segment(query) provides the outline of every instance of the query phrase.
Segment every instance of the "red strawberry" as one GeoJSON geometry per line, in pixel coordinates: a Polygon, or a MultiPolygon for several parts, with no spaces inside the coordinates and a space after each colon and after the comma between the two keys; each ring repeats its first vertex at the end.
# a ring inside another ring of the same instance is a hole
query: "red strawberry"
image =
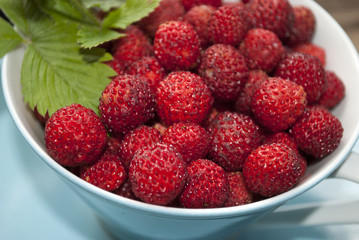
{"type": "Polygon", "coordinates": [[[265,144],[260,146],[249,155],[243,167],[243,177],[246,185],[251,191],[264,197],[271,197],[287,191],[293,188],[297,183],[301,177],[303,165],[297,154],[290,148],[286,145],[281,143],[274,143],[272,144],[265,144]]]}
{"type": "Polygon", "coordinates": [[[299,149],[308,154],[316,158],[321,158],[329,154],[335,150],[338,146],[342,137],[343,133],[343,128],[338,118],[333,115],[330,111],[323,107],[319,106],[313,106],[307,108],[305,112],[290,129],[290,133],[293,137],[297,144],[299,149]]]}
{"type": "Polygon", "coordinates": [[[222,4],[222,0],[181,0],[182,3],[186,10],[189,11],[193,8],[197,6],[204,5],[206,5],[211,6],[216,8],[221,6],[222,4]]]}
{"type": "Polygon", "coordinates": [[[252,0],[245,4],[246,9],[245,11],[246,15],[246,19],[249,21],[252,28],[262,28],[267,29],[273,32],[282,40],[288,37],[293,24],[294,16],[293,9],[291,5],[288,0],[252,0]]]}
{"type": "Polygon", "coordinates": [[[331,109],[335,107],[344,97],[345,93],[345,86],[343,82],[335,72],[328,70],[326,72],[327,85],[325,89],[318,102],[318,104],[319,104],[329,109],[331,109]]]}
{"type": "Polygon", "coordinates": [[[229,191],[229,187],[228,178],[226,173],[223,168],[211,161],[206,159],[199,159],[194,161],[187,167],[188,175],[188,179],[183,191],[180,196],[180,202],[183,207],[188,208],[211,208],[220,207],[224,205],[228,198],[229,191]]]}
{"type": "Polygon", "coordinates": [[[201,63],[198,71],[200,76],[202,76],[204,80],[210,89],[214,97],[215,98],[221,101],[233,101],[237,99],[248,79],[249,71],[243,56],[237,49],[230,45],[220,44],[215,44],[206,49],[202,55],[201,59],[201,63]]]}
{"type": "Polygon", "coordinates": [[[177,122],[191,122],[199,124],[205,121],[213,103],[213,98],[211,95],[210,91],[204,82],[202,78],[194,73],[183,71],[173,72],[168,75],[166,79],[160,82],[157,92],[156,98],[157,106],[157,113],[162,121],[169,126],[177,122]]]}
{"type": "Polygon", "coordinates": [[[139,200],[138,199],[135,195],[132,190],[132,185],[128,178],[119,188],[114,191],[114,193],[120,196],[131,199],[135,200],[139,200]]]}
{"type": "Polygon", "coordinates": [[[245,83],[244,88],[239,97],[236,101],[235,104],[235,110],[239,113],[243,113],[248,115],[252,115],[251,106],[251,98],[255,89],[257,84],[258,84],[267,78],[268,78],[268,76],[264,71],[260,70],[251,70],[249,73],[249,77],[247,82],[245,83]]]}
{"type": "Polygon", "coordinates": [[[49,115],[47,111],[46,111],[45,115],[40,114],[38,111],[37,106],[35,106],[33,111],[36,118],[37,118],[39,122],[45,125],[48,119],[49,119],[49,115]]]}
{"type": "Polygon", "coordinates": [[[286,145],[292,149],[297,155],[302,166],[302,172],[299,176],[303,176],[306,171],[307,167],[307,163],[306,159],[302,153],[300,152],[297,144],[294,139],[289,133],[285,132],[277,132],[275,133],[274,133],[266,135],[264,140],[263,143],[264,144],[281,143],[286,145]]]}
{"type": "Polygon", "coordinates": [[[293,6],[294,19],[292,27],[290,33],[289,37],[286,42],[287,45],[292,46],[298,45],[304,43],[309,43],[312,39],[316,26],[316,19],[312,11],[308,7],[302,6],[293,6]]]}
{"type": "Polygon", "coordinates": [[[163,136],[163,142],[167,144],[172,146],[179,151],[183,158],[183,159],[187,164],[197,159],[206,157],[209,150],[210,144],[209,136],[206,130],[197,124],[191,123],[187,123],[179,122],[181,123],[176,123],[168,128],[165,132],[163,136]]]}
{"type": "Polygon", "coordinates": [[[118,154],[119,149],[121,144],[122,138],[119,138],[114,136],[110,136],[109,138],[108,136],[107,142],[106,151],[109,151],[114,154],[118,154]]]}
{"type": "Polygon", "coordinates": [[[301,86],[292,81],[276,77],[270,77],[258,84],[252,95],[251,109],[255,117],[259,122],[263,126],[274,132],[288,129],[303,113],[307,105],[306,94],[301,86]]]}
{"type": "Polygon", "coordinates": [[[137,126],[138,127],[126,134],[120,145],[118,153],[122,160],[126,168],[128,168],[133,157],[138,150],[145,147],[148,147],[162,141],[162,137],[159,131],[152,127],[144,125],[137,126]]]}
{"type": "Polygon", "coordinates": [[[235,46],[237,46],[244,37],[248,29],[248,24],[245,20],[243,14],[244,9],[244,5],[240,2],[235,4],[227,4],[222,6],[215,10],[211,18],[208,23],[208,36],[211,43],[216,44],[229,44],[235,46]]]}
{"type": "Polygon", "coordinates": [[[99,160],[94,163],[90,165],[82,166],[80,169],[80,178],[102,189],[109,191],[113,191],[119,188],[125,181],[127,177],[127,172],[118,156],[110,151],[106,151],[99,160]]]}
{"type": "Polygon", "coordinates": [[[154,94],[148,84],[143,80],[131,75],[119,75],[114,78],[106,87],[103,92],[100,99],[99,107],[101,119],[107,127],[110,132],[124,134],[145,122],[154,117],[154,111],[155,103],[154,94]]]}
{"type": "Polygon", "coordinates": [[[252,118],[246,115],[229,112],[224,112],[217,115],[210,125],[209,129],[212,141],[212,145],[208,156],[215,162],[221,166],[227,171],[236,171],[241,170],[248,155],[262,143],[263,135],[259,127],[252,119],[252,118]]]}
{"type": "Polygon", "coordinates": [[[142,78],[146,80],[153,90],[155,92],[158,85],[160,81],[164,79],[166,74],[164,68],[163,68],[155,57],[146,56],[131,64],[128,68],[126,72],[131,75],[134,75],[138,77],[142,78]]]}
{"type": "Polygon", "coordinates": [[[304,53],[295,52],[287,54],[285,58],[278,64],[276,71],[275,76],[290,80],[295,82],[303,87],[307,95],[307,101],[309,105],[318,101],[326,86],[325,70],[324,69],[318,58],[312,56],[304,53]]]}
{"type": "Polygon", "coordinates": [[[208,128],[217,116],[219,114],[226,111],[234,112],[234,104],[223,102],[214,102],[214,103],[208,116],[206,120],[202,125],[206,128],[208,128]]]}
{"type": "Polygon", "coordinates": [[[229,186],[229,196],[227,200],[224,205],[226,207],[242,205],[247,204],[253,202],[253,194],[248,189],[245,184],[243,177],[242,172],[236,171],[238,172],[230,172],[227,174],[228,178],[229,186]]]}
{"type": "Polygon", "coordinates": [[[281,143],[285,144],[296,152],[299,153],[299,150],[297,144],[294,139],[289,133],[282,131],[283,132],[278,132],[265,135],[265,138],[263,144],[281,143]]]}
{"type": "Polygon", "coordinates": [[[172,202],[180,193],[184,187],[187,175],[186,165],[178,152],[171,147],[162,143],[158,143],[150,147],[146,147],[139,150],[135,155],[131,162],[129,170],[129,175],[132,185],[132,189],[136,196],[145,202],[160,205],[166,205],[172,202]]]}
{"type": "Polygon", "coordinates": [[[123,32],[127,36],[115,40],[112,46],[111,52],[113,56],[118,62],[120,64],[127,68],[131,63],[140,59],[144,56],[149,56],[153,54],[153,48],[148,38],[137,26],[131,25],[123,32]]]}
{"type": "Polygon", "coordinates": [[[160,25],[165,22],[173,20],[179,20],[185,13],[185,9],[181,2],[181,0],[161,0],[158,7],[146,17],[140,20],[138,24],[143,31],[149,35],[149,36],[154,37],[155,33],[160,25]]]}
{"type": "Polygon", "coordinates": [[[153,44],[154,52],[155,56],[164,68],[169,71],[174,70],[188,70],[194,68],[198,63],[200,51],[200,41],[199,37],[192,25],[186,22],[182,21],[169,21],[160,25],[156,32],[153,44]]]}
{"type": "Polygon", "coordinates": [[[114,70],[115,70],[118,75],[126,74],[125,73],[126,71],[125,64],[121,62],[121,61],[114,58],[114,59],[111,60],[106,62],[105,63],[109,66],[114,70]]]}
{"type": "Polygon", "coordinates": [[[93,110],[84,107],[78,104],[72,104],[72,105],[61,108],[51,115],[45,126],[45,141],[47,150],[50,156],[61,165],[66,166],[75,166],[92,163],[97,160],[104,150],[106,146],[107,133],[103,124],[93,110]]]}
{"type": "Polygon", "coordinates": [[[247,65],[250,69],[259,69],[267,72],[271,72],[277,65],[282,58],[284,54],[285,50],[281,42],[277,36],[271,31],[264,29],[259,28],[255,28],[248,31],[245,37],[238,48],[246,59],[247,65]]]}
{"type": "Polygon", "coordinates": [[[209,37],[208,36],[208,23],[215,9],[215,8],[209,5],[198,5],[200,6],[195,6],[192,8],[184,15],[183,20],[189,23],[193,26],[197,33],[199,37],[201,44],[202,48],[205,48],[208,44],[209,37]]]}
{"type": "Polygon", "coordinates": [[[323,66],[327,65],[326,64],[326,53],[324,49],[324,48],[312,43],[307,43],[303,44],[300,44],[293,48],[294,51],[305,53],[313,56],[318,58],[323,66]]]}

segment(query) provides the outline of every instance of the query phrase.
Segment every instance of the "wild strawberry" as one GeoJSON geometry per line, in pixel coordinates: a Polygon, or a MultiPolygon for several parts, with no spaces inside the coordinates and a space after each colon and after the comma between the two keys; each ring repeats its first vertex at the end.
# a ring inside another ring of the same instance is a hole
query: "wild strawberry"
{"type": "Polygon", "coordinates": [[[299,159],[301,166],[302,171],[299,176],[303,176],[305,174],[307,167],[307,163],[306,159],[303,154],[299,150],[298,146],[293,137],[287,132],[282,131],[284,132],[278,132],[265,135],[265,140],[264,138],[263,144],[281,143],[286,145],[292,149],[297,155],[299,159]]]}
{"type": "Polygon", "coordinates": [[[104,126],[94,111],[79,104],[70,104],[72,105],[61,108],[51,115],[45,126],[45,142],[47,151],[52,158],[60,164],[64,166],[77,166],[91,163],[97,160],[104,150],[106,146],[107,133],[104,126]]]}
{"type": "Polygon", "coordinates": [[[119,188],[114,191],[113,192],[118,195],[123,197],[135,200],[139,200],[135,195],[132,190],[132,185],[128,177],[127,179],[119,188]]]}
{"type": "Polygon", "coordinates": [[[265,144],[260,146],[251,153],[244,164],[243,171],[243,177],[246,185],[251,191],[264,197],[271,197],[287,191],[291,189],[296,185],[300,178],[302,173],[302,164],[297,155],[293,150],[286,145],[281,143],[274,143],[272,144],[265,144]]]}
{"type": "Polygon", "coordinates": [[[237,49],[230,45],[220,44],[215,44],[206,49],[202,55],[201,62],[198,72],[202,77],[211,91],[215,99],[222,101],[233,101],[237,99],[248,79],[249,71],[243,56],[237,49]]]}
{"type": "Polygon", "coordinates": [[[203,126],[206,128],[208,128],[217,116],[219,114],[223,112],[229,111],[230,112],[234,112],[234,104],[230,103],[220,102],[214,102],[214,103],[208,116],[206,120],[202,125],[203,126]]]}
{"type": "Polygon", "coordinates": [[[311,42],[316,26],[316,19],[311,9],[307,7],[303,6],[293,6],[294,21],[290,30],[290,34],[286,42],[287,45],[292,47],[300,44],[307,43],[311,42]]]}
{"type": "Polygon", "coordinates": [[[145,122],[154,117],[154,113],[155,101],[154,94],[148,84],[143,80],[132,75],[118,75],[106,86],[100,98],[99,108],[101,119],[104,123],[110,132],[121,134],[124,134],[135,128],[145,122]]]}
{"type": "Polygon", "coordinates": [[[243,4],[240,2],[233,4],[227,4],[220,7],[214,11],[211,18],[208,23],[208,36],[211,43],[216,44],[228,44],[232,45],[236,47],[244,37],[248,29],[248,25],[244,18],[243,14],[244,8],[243,4]]]}
{"type": "Polygon", "coordinates": [[[255,117],[261,125],[273,132],[286,130],[302,115],[307,105],[306,94],[302,87],[294,82],[289,80],[276,77],[270,77],[258,84],[252,95],[251,109],[255,117]]]}
{"type": "Polygon", "coordinates": [[[252,28],[262,28],[267,29],[273,32],[282,40],[288,37],[293,23],[294,17],[293,9],[291,5],[288,0],[252,0],[245,4],[246,10],[245,9],[246,18],[249,22],[252,28]]]}
{"type": "Polygon", "coordinates": [[[294,47],[293,50],[299,52],[305,53],[316,57],[320,60],[321,63],[324,67],[326,64],[326,53],[325,49],[320,46],[313,43],[303,43],[305,44],[300,44],[294,47]]]}
{"type": "Polygon", "coordinates": [[[231,172],[227,173],[229,185],[229,196],[227,200],[224,205],[225,207],[236,206],[247,204],[253,202],[253,195],[246,186],[243,177],[242,172],[238,171],[236,172],[231,172]]]}
{"type": "Polygon", "coordinates": [[[160,25],[156,32],[153,44],[154,52],[155,56],[164,68],[169,71],[176,70],[188,70],[194,68],[198,63],[200,51],[200,41],[199,37],[192,25],[186,22],[182,21],[169,21],[160,25]]]}
{"type": "Polygon", "coordinates": [[[130,164],[129,175],[132,186],[132,190],[138,198],[145,202],[160,205],[166,205],[170,203],[179,195],[183,188],[187,177],[186,165],[182,159],[181,155],[171,147],[162,143],[158,143],[152,146],[140,149],[135,155],[130,164]]]}
{"type": "Polygon", "coordinates": [[[326,74],[327,84],[325,89],[318,102],[318,104],[319,104],[329,109],[331,109],[335,107],[344,97],[345,93],[345,86],[343,82],[339,76],[334,72],[327,69],[326,74]]]}
{"type": "Polygon", "coordinates": [[[153,145],[162,141],[162,137],[159,131],[152,127],[144,125],[137,126],[138,127],[126,134],[120,145],[118,153],[122,160],[126,168],[128,168],[132,159],[135,154],[139,149],[153,145]]]}
{"type": "Polygon", "coordinates": [[[119,149],[121,144],[121,139],[123,138],[118,138],[114,136],[110,136],[109,138],[108,136],[107,142],[106,151],[108,151],[114,154],[118,154],[119,149]]]}
{"type": "Polygon", "coordinates": [[[307,101],[309,105],[318,101],[325,88],[326,84],[325,71],[323,67],[318,58],[312,56],[304,53],[294,52],[286,55],[282,61],[278,65],[275,74],[275,76],[290,80],[302,86],[305,91],[307,95],[307,101]]]}
{"type": "Polygon", "coordinates": [[[219,166],[215,163],[207,159],[198,159],[189,164],[187,168],[188,174],[188,179],[184,188],[180,196],[180,202],[183,207],[188,208],[209,208],[222,207],[228,198],[229,191],[229,187],[228,178],[226,173],[223,168],[219,166]]]}
{"type": "Polygon", "coordinates": [[[124,32],[126,36],[118,39],[113,42],[111,52],[114,58],[117,60],[118,64],[122,64],[126,69],[131,63],[140,59],[144,56],[149,56],[153,54],[153,48],[148,38],[137,26],[131,25],[124,32]]]}
{"type": "Polygon", "coordinates": [[[157,8],[153,11],[146,17],[142,19],[138,22],[138,24],[143,31],[151,37],[154,37],[157,30],[160,25],[165,22],[175,20],[179,20],[185,13],[185,9],[181,2],[181,0],[161,0],[157,8]]]}
{"type": "Polygon", "coordinates": [[[133,63],[129,66],[127,70],[127,74],[134,75],[141,78],[145,79],[148,83],[154,92],[155,92],[158,85],[160,81],[164,79],[166,74],[164,68],[163,68],[155,57],[147,56],[146,56],[133,63]]]}
{"type": "Polygon", "coordinates": [[[206,5],[217,8],[218,6],[219,8],[222,4],[222,0],[181,0],[182,3],[186,10],[189,11],[193,8],[197,6],[204,5],[206,5]]]}
{"type": "Polygon", "coordinates": [[[189,23],[193,26],[197,33],[199,37],[201,44],[202,48],[204,48],[209,44],[208,41],[209,40],[208,33],[208,23],[215,9],[215,8],[209,5],[198,5],[200,6],[195,6],[190,9],[183,17],[183,20],[189,23]]]}
{"type": "Polygon", "coordinates": [[[197,159],[206,157],[209,150],[210,144],[209,136],[206,130],[197,124],[191,123],[187,123],[179,122],[181,123],[176,123],[168,128],[165,132],[163,136],[163,142],[174,147],[181,154],[183,159],[187,164],[197,159]]]}
{"type": "Polygon", "coordinates": [[[251,69],[259,69],[267,72],[271,72],[277,65],[282,58],[285,51],[283,46],[276,34],[271,31],[265,29],[257,28],[249,30],[240,45],[239,49],[245,58],[247,63],[247,66],[251,69]]]}
{"type": "Polygon", "coordinates": [[[80,169],[80,178],[102,189],[109,191],[113,191],[117,189],[124,183],[127,178],[127,172],[118,156],[110,151],[106,151],[99,160],[89,165],[82,166],[80,169]]]}
{"type": "Polygon", "coordinates": [[[235,105],[235,110],[239,113],[250,115],[252,114],[251,107],[251,98],[255,89],[257,84],[258,84],[264,80],[269,77],[264,71],[260,70],[250,70],[248,80],[245,84],[243,90],[240,94],[239,98],[236,100],[235,105]]]}
{"type": "Polygon", "coordinates": [[[267,134],[264,139],[263,144],[281,143],[285,144],[296,152],[299,153],[299,150],[297,144],[294,139],[289,133],[282,131],[280,132],[278,132],[267,134]]]}
{"type": "Polygon", "coordinates": [[[308,154],[316,158],[321,158],[329,154],[335,150],[338,146],[341,140],[343,133],[343,128],[339,119],[333,115],[330,111],[323,107],[319,106],[312,106],[307,108],[305,112],[296,122],[290,129],[290,133],[295,140],[297,144],[299,149],[308,154]]]}
{"type": "Polygon", "coordinates": [[[183,71],[171,72],[159,85],[156,96],[157,108],[157,113],[162,121],[169,126],[177,122],[191,122],[199,124],[205,121],[213,103],[213,98],[209,89],[201,77],[194,73],[183,71]]]}
{"type": "Polygon", "coordinates": [[[114,59],[111,60],[106,62],[105,63],[113,69],[118,74],[116,75],[120,75],[125,74],[126,70],[125,64],[121,62],[121,61],[114,58],[114,59]]]}
{"type": "Polygon", "coordinates": [[[261,144],[263,139],[263,135],[259,127],[252,119],[252,118],[246,115],[229,112],[224,112],[217,115],[217,116],[212,122],[209,129],[211,136],[212,144],[209,153],[209,158],[221,166],[227,171],[237,171],[242,169],[245,161],[249,154],[261,144]]]}
{"type": "Polygon", "coordinates": [[[35,106],[33,110],[35,116],[37,120],[41,123],[45,125],[48,119],[49,119],[49,115],[47,111],[46,111],[45,115],[40,114],[38,111],[37,106],[35,106]]]}

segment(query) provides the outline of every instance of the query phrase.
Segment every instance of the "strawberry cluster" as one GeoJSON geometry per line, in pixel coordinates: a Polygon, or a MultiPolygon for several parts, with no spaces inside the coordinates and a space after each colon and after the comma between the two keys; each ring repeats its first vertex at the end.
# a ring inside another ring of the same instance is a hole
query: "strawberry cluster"
{"type": "Polygon", "coordinates": [[[315,17],[311,10],[303,6],[293,6],[286,0],[254,0],[225,4],[218,0],[162,0],[159,6],[148,16],[124,31],[128,35],[113,42],[107,50],[115,57],[108,64],[118,73],[103,91],[99,101],[99,116],[79,104],[61,108],[48,119],[45,126],[45,140],[49,155],[60,164],[74,172],[84,180],[105,190],[121,196],[153,204],[189,208],[204,208],[227,207],[246,204],[280,194],[293,188],[304,175],[308,164],[313,160],[321,160],[336,149],[343,135],[343,128],[338,118],[329,111],[338,105],[344,97],[345,89],[343,82],[334,72],[326,69],[325,50],[311,42],[316,26],[315,17]]]}

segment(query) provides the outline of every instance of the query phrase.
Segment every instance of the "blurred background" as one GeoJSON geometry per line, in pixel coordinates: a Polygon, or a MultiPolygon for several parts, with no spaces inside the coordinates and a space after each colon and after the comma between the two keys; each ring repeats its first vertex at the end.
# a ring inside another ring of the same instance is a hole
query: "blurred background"
{"type": "Polygon", "coordinates": [[[359,0],[316,0],[316,2],[329,12],[338,22],[343,28],[349,36],[353,42],[357,50],[359,50],[359,0]]]}

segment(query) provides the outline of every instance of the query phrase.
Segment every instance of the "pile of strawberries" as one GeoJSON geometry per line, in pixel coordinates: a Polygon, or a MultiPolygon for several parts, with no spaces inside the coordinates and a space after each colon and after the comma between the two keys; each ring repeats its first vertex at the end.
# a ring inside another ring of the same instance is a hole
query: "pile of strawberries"
{"type": "Polygon", "coordinates": [[[158,8],[148,16],[124,30],[126,37],[118,39],[107,46],[114,59],[107,63],[118,73],[104,90],[99,101],[100,116],[76,103],[58,110],[46,121],[45,132],[46,147],[51,157],[87,182],[118,195],[152,204],[189,208],[205,208],[226,207],[246,204],[280,194],[293,188],[304,175],[308,164],[322,159],[336,149],[343,135],[343,129],[339,120],[330,112],[344,97],[345,88],[340,78],[333,72],[325,69],[326,59],[325,50],[311,42],[316,26],[316,20],[311,10],[303,6],[293,6],[286,0],[252,0],[233,3],[223,3],[219,0],[162,0],[158,8]]]}

